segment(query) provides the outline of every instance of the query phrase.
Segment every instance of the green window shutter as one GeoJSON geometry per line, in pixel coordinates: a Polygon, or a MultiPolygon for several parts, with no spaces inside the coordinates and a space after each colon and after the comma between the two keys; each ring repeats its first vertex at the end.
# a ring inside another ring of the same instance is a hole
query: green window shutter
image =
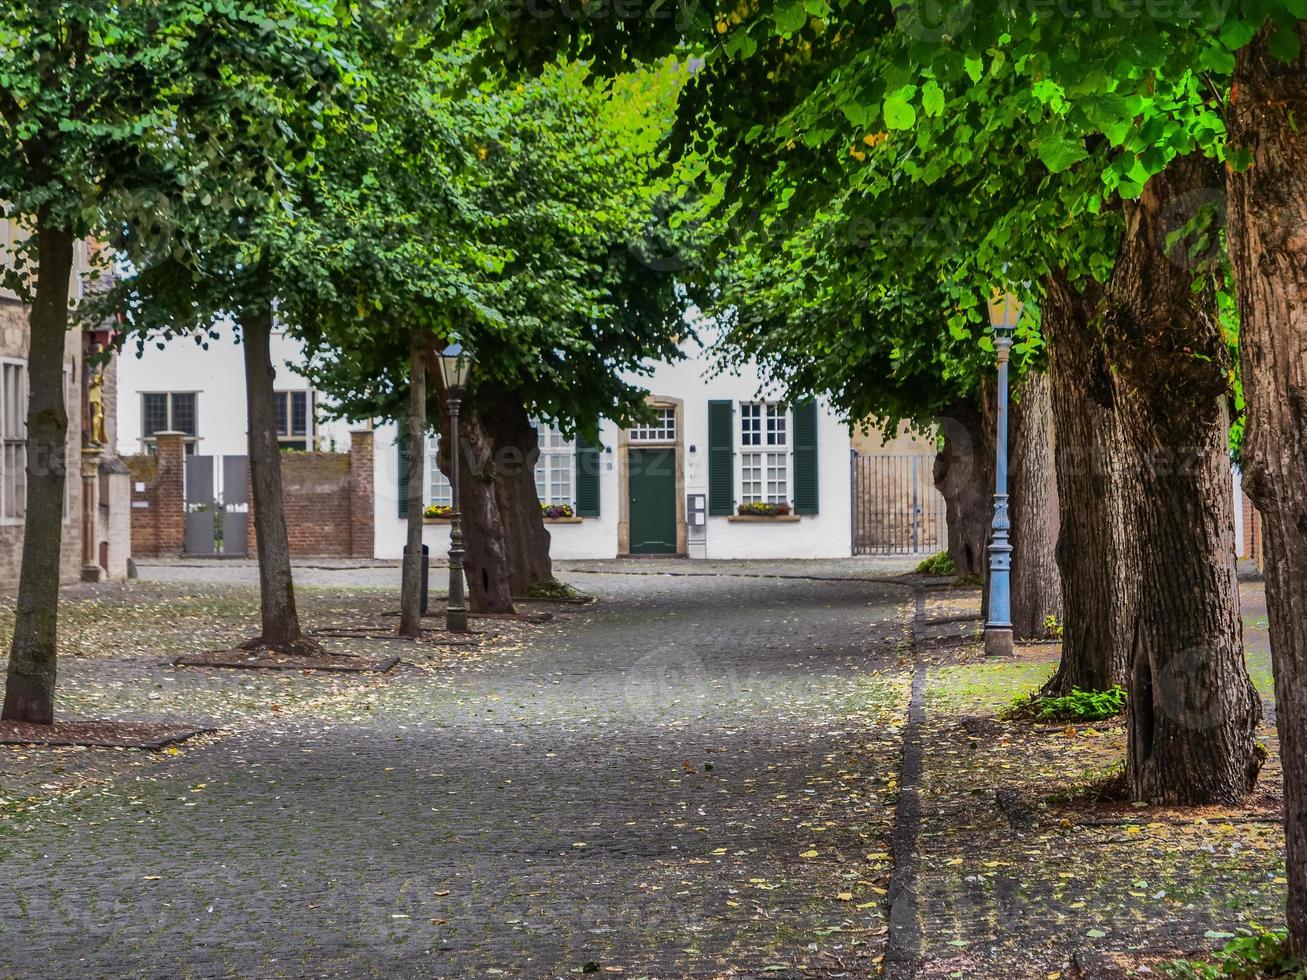
{"type": "Polygon", "coordinates": [[[708,514],[715,516],[731,516],[734,512],[734,477],[733,468],[734,446],[734,415],[733,402],[729,400],[710,400],[708,406],[708,514]]]}
{"type": "Polygon", "coordinates": [[[577,516],[595,518],[600,517],[600,461],[602,448],[598,442],[590,440],[579,435],[576,441],[575,460],[576,478],[575,497],[575,509],[577,516]]]}
{"type": "Polygon", "coordinates": [[[795,513],[801,515],[814,515],[818,513],[818,492],[817,405],[815,401],[806,401],[793,406],[794,449],[793,454],[793,500],[795,513]]]}
{"type": "Polygon", "coordinates": [[[407,515],[410,455],[409,451],[410,439],[402,422],[397,441],[398,461],[398,479],[397,486],[398,508],[398,515],[400,519],[405,519],[407,515]]]}

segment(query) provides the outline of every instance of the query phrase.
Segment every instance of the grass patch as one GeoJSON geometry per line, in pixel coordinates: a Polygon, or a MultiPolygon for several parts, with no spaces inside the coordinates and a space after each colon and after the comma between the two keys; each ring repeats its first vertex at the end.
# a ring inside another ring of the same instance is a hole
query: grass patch
{"type": "MultiPolygon", "coordinates": [[[[1162,974],[1174,980],[1265,980],[1269,978],[1307,978],[1307,964],[1294,960],[1289,954],[1285,932],[1255,928],[1239,931],[1244,933],[1234,938],[1208,962],[1179,960],[1160,966],[1162,974]]],[[[1208,933],[1209,938],[1221,938],[1218,934],[1208,933]]]]}
{"type": "Polygon", "coordinates": [[[551,599],[573,599],[578,598],[583,594],[571,586],[554,578],[530,584],[523,593],[526,598],[551,599]]]}
{"type": "Polygon", "coordinates": [[[958,713],[997,713],[1011,702],[1014,691],[1025,691],[1042,686],[1052,674],[1056,666],[1053,662],[1006,661],[1002,662],[982,662],[949,666],[932,671],[927,696],[928,705],[934,710],[958,713]]]}
{"type": "Polygon", "coordinates": [[[1115,717],[1123,713],[1126,706],[1126,691],[1119,685],[1105,691],[1086,691],[1076,688],[1067,696],[1049,697],[1036,692],[1017,698],[999,716],[1004,720],[1021,720],[1045,722],[1089,722],[1100,721],[1115,717]]]}
{"type": "Polygon", "coordinates": [[[927,558],[919,563],[916,568],[916,572],[920,574],[946,576],[956,574],[956,565],[949,552],[941,551],[927,558]]]}

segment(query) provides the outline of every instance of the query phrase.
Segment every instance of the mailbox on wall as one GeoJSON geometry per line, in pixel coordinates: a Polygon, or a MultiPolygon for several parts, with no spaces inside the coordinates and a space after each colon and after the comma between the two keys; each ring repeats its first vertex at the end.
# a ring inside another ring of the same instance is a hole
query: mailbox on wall
{"type": "Polygon", "coordinates": [[[701,527],[706,526],[706,494],[688,494],[687,499],[686,513],[688,526],[695,527],[701,527]]]}

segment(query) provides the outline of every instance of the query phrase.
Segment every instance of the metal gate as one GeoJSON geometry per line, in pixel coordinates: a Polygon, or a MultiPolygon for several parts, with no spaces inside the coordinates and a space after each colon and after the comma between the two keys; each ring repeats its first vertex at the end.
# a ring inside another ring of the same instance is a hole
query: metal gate
{"type": "Polygon", "coordinates": [[[861,455],[854,452],[851,458],[853,553],[858,555],[931,554],[947,548],[947,527],[945,501],[933,483],[934,454],[883,454],[861,455]]]}
{"type": "Polygon", "coordinates": [[[186,518],[184,542],[185,553],[189,556],[244,556],[248,553],[247,544],[248,505],[247,500],[247,456],[226,456],[190,455],[185,458],[185,486],[186,518]],[[221,483],[215,482],[215,466],[221,458],[221,483]]]}

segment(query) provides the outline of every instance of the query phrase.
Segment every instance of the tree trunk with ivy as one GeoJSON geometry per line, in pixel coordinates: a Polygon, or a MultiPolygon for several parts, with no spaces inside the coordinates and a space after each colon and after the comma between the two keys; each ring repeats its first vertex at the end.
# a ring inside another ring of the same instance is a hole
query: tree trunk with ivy
{"type": "Polygon", "coordinates": [[[496,386],[486,385],[477,392],[477,415],[481,426],[489,438],[494,460],[494,490],[509,558],[510,589],[513,596],[527,596],[533,589],[554,582],[550,554],[551,536],[545,525],[535,480],[535,469],[539,454],[537,432],[519,396],[496,386]]]}
{"type": "Polygon", "coordinates": [[[1298,23],[1300,54],[1291,62],[1280,61],[1268,51],[1269,28],[1238,54],[1232,95],[1229,146],[1250,155],[1250,166],[1229,176],[1227,242],[1237,285],[1243,382],[1247,408],[1247,427],[1243,451],[1244,484],[1261,513],[1265,548],[1265,582],[1276,693],[1276,720],[1283,766],[1288,896],[1286,920],[1291,951],[1307,960],[1307,544],[1307,209],[1307,31],[1307,24],[1298,23]]]}
{"type": "Polygon", "coordinates": [[[948,550],[959,575],[985,575],[986,551],[993,514],[994,473],[993,464],[993,435],[986,432],[985,415],[976,401],[955,404],[936,421],[943,444],[936,457],[933,474],[935,485],[945,500],[948,535],[948,550]]]}
{"type": "Polygon", "coordinates": [[[1058,490],[1054,465],[1055,439],[1051,412],[1049,379],[1045,373],[1031,373],[1021,380],[1012,408],[1011,486],[1012,506],[1012,545],[1011,600],[1014,637],[1020,641],[1048,637],[1050,620],[1060,624],[1063,618],[1062,585],[1055,554],[1059,527],[1058,490]]]}
{"type": "Polygon", "coordinates": [[[1101,691],[1124,683],[1127,652],[1140,581],[1126,510],[1127,497],[1138,490],[1126,487],[1120,465],[1123,448],[1111,375],[1106,362],[1098,320],[1103,291],[1094,283],[1079,289],[1058,272],[1047,278],[1041,312],[1043,329],[1049,345],[1049,394],[1056,435],[1054,465],[1058,494],[1059,531],[1055,554],[1061,577],[1063,614],[1062,652],[1058,670],[1043,690],[1048,696],[1066,695],[1073,689],[1101,691]]]}
{"type": "Polygon", "coordinates": [[[74,255],[74,237],[69,231],[51,225],[44,210],[37,223],[37,284],[29,319],[30,333],[27,423],[26,509],[21,567],[2,716],[7,721],[53,724],[56,673],[58,609],[63,508],[66,481],[68,414],[64,402],[63,361],[68,320],[69,285],[74,255]]]}
{"type": "Polygon", "coordinates": [[[1132,625],[1127,669],[1128,715],[1126,775],[1133,797],[1157,804],[1238,803],[1254,786],[1263,754],[1255,739],[1262,704],[1245,667],[1233,539],[1233,493],[1228,453],[1229,359],[1211,288],[1194,289],[1201,274],[1186,240],[1167,245],[1168,234],[1184,224],[1186,209],[1220,184],[1221,176],[1213,162],[1196,156],[1177,159],[1147,184],[1139,200],[1124,204],[1125,228],[1121,249],[1107,288],[1104,331],[1125,448],[1122,458],[1132,492],[1125,498],[1139,558],[1139,600],[1132,625]]]}

